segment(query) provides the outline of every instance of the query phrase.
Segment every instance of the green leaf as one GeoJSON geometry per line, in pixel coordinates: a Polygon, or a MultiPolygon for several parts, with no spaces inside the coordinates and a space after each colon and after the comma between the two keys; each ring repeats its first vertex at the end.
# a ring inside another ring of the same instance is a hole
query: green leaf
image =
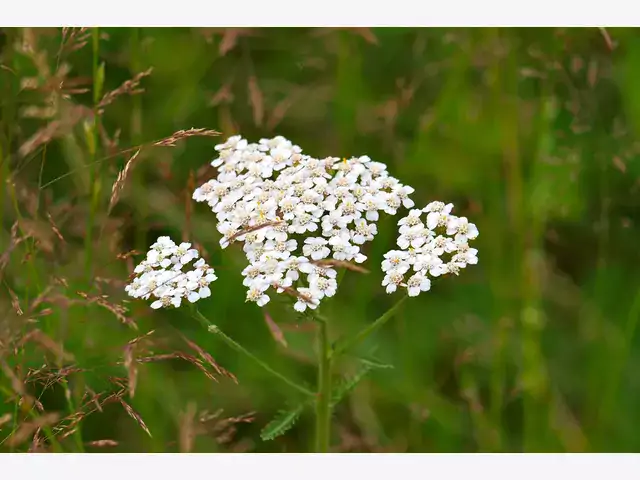
{"type": "Polygon", "coordinates": [[[272,440],[288,431],[296,422],[304,409],[304,404],[300,404],[293,409],[281,410],[271,422],[264,427],[260,434],[262,440],[267,441],[272,440]]]}
{"type": "Polygon", "coordinates": [[[332,407],[336,405],[349,393],[358,385],[371,370],[378,369],[387,369],[394,368],[393,365],[385,364],[373,359],[361,358],[357,358],[361,365],[358,371],[351,376],[345,378],[336,386],[332,396],[332,407]]]}
{"type": "Polygon", "coordinates": [[[355,388],[360,381],[364,379],[367,374],[373,368],[367,365],[363,365],[355,374],[349,377],[344,378],[336,387],[333,393],[331,405],[333,407],[339,403],[343,398],[355,388]]]}
{"type": "Polygon", "coordinates": [[[389,364],[385,364],[378,361],[374,359],[363,358],[359,358],[359,360],[362,364],[367,366],[371,369],[393,369],[394,367],[393,365],[389,364]]]}

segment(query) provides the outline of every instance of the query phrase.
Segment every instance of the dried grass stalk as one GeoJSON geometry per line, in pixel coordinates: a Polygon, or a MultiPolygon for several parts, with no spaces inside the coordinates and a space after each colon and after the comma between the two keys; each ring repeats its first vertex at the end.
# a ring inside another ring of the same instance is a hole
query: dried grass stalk
{"type": "Polygon", "coordinates": [[[1,429],[3,425],[4,425],[12,420],[12,415],[11,413],[7,413],[1,416],[0,417],[0,429],[1,429]]]}
{"type": "Polygon", "coordinates": [[[17,430],[10,436],[6,442],[7,446],[11,448],[19,446],[27,440],[41,427],[55,424],[59,420],[59,415],[56,413],[46,413],[29,422],[25,422],[21,423],[17,430]]]}
{"type": "Polygon", "coordinates": [[[253,119],[256,126],[261,127],[263,123],[264,115],[264,98],[261,90],[258,84],[256,77],[252,75],[248,81],[248,87],[249,99],[253,112],[253,119]]]}
{"type": "Polygon", "coordinates": [[[223,29],[215,29],[218,30],[222,30],[223,34],[219,47],[219,52],[220,56],[224,56],[236,46],[238,42],[238,39],[244,36],[251,36],[256,35],[256,28],[225,28],[223,29]]]}
{"type": "Polygon", "coordinates": [[[124,167],[119,173],[112,187],[112,188],[108,210],[109,215],[119,199],[121,193],[125,185],[126,181],[136,159],[141,152],[141,148],[138,148],[133,155],[129,158],[124,167]]]}
{"type": "Polygon", "coordinates": [[[26,377],[26,381],[30,383],[41,383],[43,391],[58,383],[65,381],[68,376],[74,373],[79,373],[87,371],[84,369],[73,367],[67,367],[56,370],[50,370],[45,364],[44,368],[29,371],[26,377]]]}
{"type": "Polygon", "coordinates": [[[312,261],[310,262],[321,267],[341,267],[353,271],[366,274],[371,272],[370,271],[358,265],[345,261],[341,260],[329,259],[321,259],[323,260],[312,261]]]}
{"type": "MultiPolygon", "coordinates": [[[[124,168],[120,171],[117,178],[112,187],[111,195],[108,210],[109,214],[118,201],[127,179],[132,168],[144,145],[136,147],[119,152],[118,155],[127,153],[136,150],[126,163],[124,168]]],[[[220,132],[209,130],[202,128],[192,128],[188,130],[181,130],[174,133],[170,136],[154,142],[149,146],[164,147],[174,147],[180,140],[191,137],[198,136],[204,136],[211,137],[220,135],[220,132]]]]}
{"type": "Polygon", "coordinates": [[[609,51],[613,51],[615,47],[614,43],[611,38],[611,37],[607,31],[606,28],[602,27],[598,27],[607,47],[609,51]]]}
{"type": "Polygon", "coordinates": [[[97,447],[95,448],[111,447],[115,447],[119,445],[119,442],[109,439],[101,439],[103,440],[98,440],[87,442],[85,444],[86,446],[97,447]]]}
{"type": "Polygon", "coordinates": [[[144,92],[144,89],[140,88],[139,87],[141,80],[152,73],[153,69],[152,67],[144,71],[139,73],[133,78],[124,82],[120,87],[105,94],[97,106],[98,115],[104,113],[104,108],[113,102],[118,97],[122,95],[136,95],[144,92]]]}
{"type": "Polygon", "coordinates": [[[264,311],[264,318],[267,325],[272,336],[276,342],[285,348],[288,348],[288,344],[284,335],[282,331],[275,321],[272,318],[267,311],[264,311]]]}
{"type": "Polygon", "coordinates": [[[135,359],[133,354],[134,346],[133,344],[126,344],[124,351],[124,365],[127,371],[128,377],[128,387],[129,395],[132,399],[134,397],[137,384],[138,372],[137,367],[137,363],[135,359]]]}
{"type": "Polygon", "coordinates": [[[181,335],[182,338],[188,346],[198,353],[199,356],[213,368],[220,375],[222,375],[232,379],[237,383],[237,380],[235,376],[223,368],[219,366],[212,356],[207,352],[199,346],[187,338],[185,336],[181,335]]]}
{"type": "Polygon", "coordinates": [[[126,402],[121,398],[118,399],[124,408],[128,415],[132,417],[145,432],[151,437],[152,437],[151,433],[143,420],[139,414],[126,402]]]}
{"type": "Polygon", "coordinates": [[[273,221],[267,222],[247,228],[238,232],[230,237],[229,236],[228,242],[231,243],[237,239],[243,236],[261,229],[268,227],[280,225],[283,222],[279,220],[277,221],[273,221]]]}
{"type": "Polygon", "coordinates": [[[81,119],[91,117],[94,113],[85,106],[75,105],[60,119],[52,121],[38,131],[18,148],[19,155],[23,158],[37,150],[40,147],[50,142],[53,139],[68,134],[72,129],[81,119]]]}
{"type": "Polygon", "coordinates": [[[181,130],[174,133],[170,136],[160,140],[153,143],[152,146],[171,147],[175,146],[178,141],[187,138],[197,136],[205,136],[209,137],[218,136],[222,134],[214,130],[209,130],[202,128],[192,128],[188,130],[181,130]]]}
{"type": "Polygon", "coordinates": [[[38,427],[35,432],[32,439],[28,452],[31,453],[38,453],[47,451],[42,447],[43,440],[41,436],[41,431],[42,431],[41,427],[38,427]]]}
{"type": "Polygon", "coordinates": [[[11,387],[15,393],[24,398],[31,398],[27,391],[23,383],[17,376],[14,371],[10,367],[4,360],[0,360],[0,368],[3,372],[6,377],[10,380],[11,387]]]}
{"type": "Polygon", "coordinates": [[[128,375],[128,387],[129,395],[132,399],[134,397],[137,384],[138,373],[137,366],[137,361],[134,355],[136,345],[142,340],[153,334],[156,330],[152,330],[128,342],[124,349],[124,365],[128,375]]]}
{"type": "Polygon", "coordinates": [[[53,253],[54,249],[54,235],[49,226],[46,222],[35,219],[23,217],[19,220],[20,228],[24,235],[34,239],[41,250],[49,254],[53,253]]]}
{"type": "Polygon", "coordinates": [[[179,429],[179,441],[180,451],[183,453],[188,453],[192,451],[194,446],[196,434],[195,427],[195,418],[197,411],[195,402],[189,402],[186,411],[181,415],[179,429]]]}
{"type": "Polygon", "coordinates": [[[89,295],[84,292],[79,291],[75,292],[84,299],[86,303],[94,303],[106,309],[116,316],[122,323],[136,330],[139,329],[132,319],[126,316],[127,308],[122,305],[111,303],[107,300],[108,296],[104,295],[94,296],[89,295]]]}
{"type": "Polygon", "coordinates": [[[78,50],[86,46],[91,36],[91,33],[87,27],[62,27],[62,40],[58,56],[64,53],[70,53],[78,50]]]}
{"type": "MultiPolygon", "coordinates": [[[[11,229],[11,236],[8,247],[5,250],[0,257],[0,274],[4,271],[4,269],[8,263],[11,254],[15,247],[25,239],[18,236],[19,223],[16,220],[11,229]]],[[[1,274],[0,279],[2,278],[1,274]]]]}
{"type": "Polygon", "coordinates": [[[24,313],[20,305],[19,300],[17,296],[13,290],[11,288],[7,287],[7,289],[9,293],[11,298],[11,302],[12,306],[16,312],[19,316],[23,315],[24,313]]]}
{"type": "Polygon", "coordinates": [[[136,250],[132,250],[124,253],[117,254],[117,258],[120,260],[125,260],[129,258],[130,257],[137,255],[142,255],[140,254],[144,253],[136,250]]]}
{"type": "Polygon", "coordinates": [[[54,341],[54,340],[39,329],[35,329],[24,335],[17,346],[22,346],[29,341],[33,341],[39,344],[44,348],[54,354],[58,361],[67,361],[72,362],[76,360],[73,355],[65,351],[62,345],[54,341]]]}
{"type": "Polygon", "coordinates": [[[311,302],[312,300],[312,296],[301,293],[297,290],[291,287],[281,287],[284,293],[293,297],[296,298],[300,299],[306,302],[311,302]]]}
{"type": "Polygon", "coordinates": [[[137,362],[142,363],[148,363],[167,360],[180,359],[187,361],[204,373],[207,378],[218,383],[218,379],[208,370],[201,360],[192,355],[187,354],[183,352],[176,351],[176,352],[155,355],[137,358],[137,362]]]}
{"type": "Polygon", "coordinates": [[[216,435],[216,441],[220,444],[227,444],[231,442],[237,433],[237,429],[236,425],[240,423],[252,423],[255,419],[255,412],[249,412],[249,413],[234,417],[223,419],[215,423],[211,431],[216,435]]]}
{"type": "Polygon", "coordinates": [[[50,285],[45,287],[43,291],[32,301],[28,308],[29,312],[34,312],[43,302],[48,301],[48,297],[53,287],[50,285]]]}
{"type": "Polygon", "coordinates": [[[47,213],[47,217],[51,225],[51,227],[54,233],[58,238],[61,242],[65,243],[65,240],[62,234],[57,226],[54,221],[50,213],[47,213]]]}

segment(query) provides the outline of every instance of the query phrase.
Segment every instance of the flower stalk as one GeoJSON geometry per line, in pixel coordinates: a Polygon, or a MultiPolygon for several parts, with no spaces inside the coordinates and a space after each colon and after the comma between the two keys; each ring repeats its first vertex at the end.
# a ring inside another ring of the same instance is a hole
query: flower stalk
{"type": "Polygon", "coordinates": [[[409,296],[405,295],[382,315],[372,323],[368,325],[354,336],[350,338],[338,343],[332,353],[332,357],[335,357],[351,350],[388,322],[396,313],[400,307],[406,300],[409,296]]]}
{"type": "Polygon", "coordinates": [[[322,320],[318,321],[319,326],[318,333],[318,392],[316,402],[316,418],[315,451],[318,453],[328,453],[330,445],[331,425],[332,410],[331,406],[332,392],[332,354],[328,331],[328,325],[326,321],[322,320]]]}
{"type": "Polygon", "coordinates": [[[196,309],[192,317],[197,320],[208,332],[216,334],[220,338],[229,346],[236,351],[248,357],[266,371],[299,392],[307,396],[315,396],[314,392],[299,384],[273,369],[266,363],[257,357],[219,329],[216,325],[212,324],[200,311],[196,309]]]}

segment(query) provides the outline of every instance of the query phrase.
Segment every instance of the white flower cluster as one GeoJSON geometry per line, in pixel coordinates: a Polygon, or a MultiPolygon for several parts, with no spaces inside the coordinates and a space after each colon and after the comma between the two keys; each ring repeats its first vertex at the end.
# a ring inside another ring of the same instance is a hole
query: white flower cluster
{"type": "Polygon", "coordinates": [[[195,190],[193,200],[206,202],[217,216],[217,229],[223,236],[220,243],[223,249],[236,240],[244,242],[243,248],[249,264],[244,270],[244,285],[248,287],[247,300],[262,306],[270,300],[266,290],[273,288],[278,292],[286,292],[298,298],[294,308],[299,311],[316,308],[322,298],[334,296],[337,286],[335,264],[342,262],[363,262],[367,258],[361,251],[362,245],[372,240],[377,233],[376,223],[380,211],[394,215],[400,207],[411,208],[415,203],[408,197],[414,190],[388,174],[385,164],[373,161],[367,156],[345,159],[331,157],[318,159],[303,154],[300,148],[281,136],[250,143],[238,136],[233,136],[224,143],[215,147],[220,156],[211,163],[219,171],[217,178],[210,180],[195,190]]]}
{"type": "Polygon", "coordinates": [[[201,258],[191,265],[191,270],[183,271],[183,268],[199,257],[198,251],[191,248],[191,243],[183,243],[176,245],[168,236],[158,237],[157,242],[152,245],[145,259],[133,270],[136,275],[132,282],[125,287],[125,291],[132,297],[147,299],[151,297],[158,298],[150,306],[155,309],[172,306],[179,307],[183,298],[193,303],[200,299],[209,297],[211,293],[209,284],[217,279],[214,270],[201,258]]]}
{"type": "Polygon", "coordinates": [[[417,296],[420,292],[430,290],[431,282],[428,276],[436,277],[450,273],[456,275],[469,264],[478,263],[477,249],[470,247],[468,241],[478,237],[478,228],[464,217],[458,217],[451,214],[453,205],[435,201],[429,204],[423,210],[415,209],[411,210],[408,216],[398,222],[400,234],[396,244],[402,249],[389,251],[384,255],[385,259],[382,263],[382,269],[385,275],[382,285],[386,287],[387,293],[394,293],[398,287],[406,288],[409,296],[417,296]],[[411,268],[414,273],[405,281],[405,277],[411,268]],[[423,213],[427,213],[425,225],[422,220],[423,213]],[[442,260],[446,253],[448,261],[442,260]]]}

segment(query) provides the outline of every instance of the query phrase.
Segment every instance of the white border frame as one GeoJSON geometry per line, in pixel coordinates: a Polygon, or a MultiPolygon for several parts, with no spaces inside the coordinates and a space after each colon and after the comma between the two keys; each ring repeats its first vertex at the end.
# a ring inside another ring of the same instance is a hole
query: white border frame
{"type": "MultiPolygon", "coordinates": [[[[540,0],[526,3],[509,0],[452,0],[428,2],[412,0],[395,0],[375,3],[371,0],[327,0],[303,4],[289,0],[240,0],[217,2],[210,0],[151,1],[131,0],[108,0],[101,2],[82,0],[33,0],[26,2],[4,0],[1,26],[295,26],[598,26],[640,26],[640,16],[634,2],[627,0],[540,0]]],[[[579,478],[585,480],[610,477],[619,480],[640,478],[640,454],[559,455],[414,455],[374,454],[315,455],[241,454],[219,455],[112,454],[92,455],[64,454],[5,454],[0,456],[0,468],[5,478],[50,478],[106,480],[117,478],[150,478],[154,480],[183,478],[187,475],[226,478],[321,480],[357,477],[388,480],[395,478],[526,480],[579,478]]]]}
{"type": "Polygon", "coordinates": [[[379,454],[184,454],[6,454],[0,456],[3,478],[27,478],[112,480],[116,478],[147,478],[155,480],[185,478],[248,479],[257,480],[330,480],[355,478],[378,479],[488,480],[595,479],[635,480],[640,477],[640,454],[379,454]]]}
{"type": "Polygon", "coordinates": [[[639,6],[631,0],[539,0],[528,2],[508,0],[449,0],[443,1],[389,0],[385,1],[365,0],[326,0],[302,3],[291,0],[236,0],[232,1],[198,0],[165,1],[159,0],[107,0],[103,1],[71,0],[31,0],[27,2],[4,0],[0,23],[4,26],[262,26],[502,26],[640,26],[639,6]]]}

